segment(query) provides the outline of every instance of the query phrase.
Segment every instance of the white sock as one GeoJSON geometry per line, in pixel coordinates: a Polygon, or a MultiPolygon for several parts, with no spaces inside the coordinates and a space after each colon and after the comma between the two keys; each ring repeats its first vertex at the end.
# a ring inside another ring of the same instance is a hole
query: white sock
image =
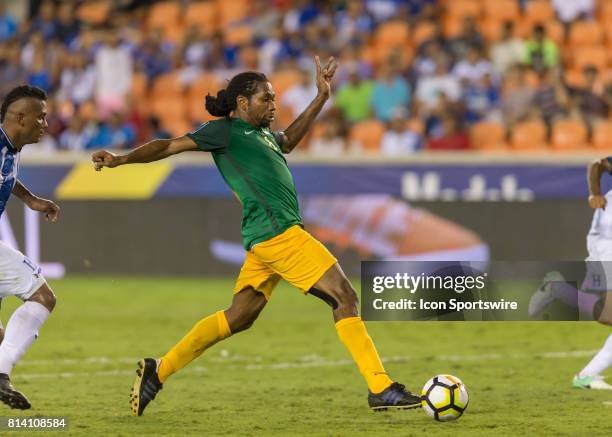
{"type": "Polygon", "coordinates": [[[579,376],[590,376],[601,375],[603,371],[612,365],[612,334],[607,339],[602,348],[592,359],[587,365],[579,374],[579,376]]]}
{"type": "Polygon", "coordinates": [[[10,374],[13,368],[38,335],[38,330],[49,316],[50,312],[44,306],[37,302],[27,301],[15,310],[8,321],[3,342],[0,345],[0,373],[10,374]]]}

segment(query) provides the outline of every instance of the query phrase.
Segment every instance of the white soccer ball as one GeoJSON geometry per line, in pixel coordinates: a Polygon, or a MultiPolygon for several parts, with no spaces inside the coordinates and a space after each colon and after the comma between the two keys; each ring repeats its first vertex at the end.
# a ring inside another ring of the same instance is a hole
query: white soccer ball
{"type": "Polygon", "coordinates": [[[422,397],[422,406],[428,415],[438,421],[450,421],[458,419],[463,413],[467,407],[469,398],[467,390],[465,386],[461,380],[455,376],[442,374],[435,376],[428,381],[424,386],[421,393],[422,397]]]}

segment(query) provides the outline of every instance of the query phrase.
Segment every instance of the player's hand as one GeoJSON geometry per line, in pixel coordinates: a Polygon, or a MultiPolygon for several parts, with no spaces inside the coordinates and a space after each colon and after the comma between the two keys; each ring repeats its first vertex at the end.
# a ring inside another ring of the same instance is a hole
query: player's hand
{"type": "Polygon", "coordinates": [[[329,57],[328,61],[326,66],[322,68],[320,62],[320,58],[317,56],[315,56],[316,72],[316,83],[319,94],[328,97],[331,95],[331,81],[334,75],[338,65],[334,57],[329,57]]]}
{"type": "Polygon", "coordinates": [[[111,152],[104,150],[92,153],[92,160],[96,171],[100,171],[103,167],[107,167],[112,168],[122,164],[119,156],[111,152]]]}
{"type": "Polygon", "coordinates": [[[27,206],[32,210],[40,212],[44,214],[45,220],[54,223],[58,222],[60,211],[60,207],[56,204],[53,201],[37,197],[35,197],[29,201],[27,206]]]}
{"type": "Polygon", "coordinates": [[[607,202],[606,198],[604,196],[600,195],[590,195],[588,199],[589,206],[593,209],[597,209],[600,208],[605,209],[607,202]]]}

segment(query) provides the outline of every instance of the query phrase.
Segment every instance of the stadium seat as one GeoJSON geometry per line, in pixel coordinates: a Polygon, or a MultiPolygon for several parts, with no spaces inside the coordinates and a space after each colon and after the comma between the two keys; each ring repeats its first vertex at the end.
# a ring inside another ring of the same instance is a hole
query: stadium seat
{"type": "Polygon", "coordinates": [[[243,20],[246,18],[249,11],[249,0],[216,0],[217,9],[218,13],[219,25],[222,29],[229,24],[243,20]]]}
{"type": "Polygon", "coordinates": [[[247,24],[243,24],[238,26],[229,26],[224,29],[224,39],[225,43],[231,46],[240,46],[250,44],[252,40],[253,36],[253,30],[251,26],[247,24]]]}
{"type": "Polygon", "coordinates": [[[608,121],[595,124],[593,131],[592,146],[597,149],[607,150],[609,152],[612,148],[612,121],[608,121]]]}
{"type": "Polygon", "coordinates": [[[526,3],[525,10],[525,17],[528,22],[533,23],[545,23],[550,21],[555,20],[555,12],[553,7],[551,3],[547,0],[532,0],[526,3]]]}
{"type": "Polygon", "coordinates": [[[197,25],[203,35],[210,35],[218,29],[218,16],[217,5],[215,1],[206,1],[200,2],[189,3],[185,11],[184,18],[184,23],[186,28],[197,25]]]}
{"type": "Polygon", "coordinates": [[[586,126],[582,120],[567,119],[557,121],[553,124],[551,145],[554,149],[561,150],[570,150],[583,149],[587,144],[587,130],[586,126]]]}
{"type": "Polygon", "coordinates": [[[583,71],[580,68],[576,67],[565,71],[564,76],[565,81],[569,86],[574,87],[581,87],[585,85],[585,80],[583,71]]]}
{"type": "Polygon", "coordinates": [[[174,23],[163,28],[163,37],[164,41],[170,42],[178,46],[183,40],[185,36],[185,26],[180,23],[174,23]]]}
{"type": "Polygon", "coordinates": [[[485,18],[480,24],[479,28],[488,43],[493,43],[500,40],[502,35],[503,29],[503,21],[493,18],[485,18]]]}
{"type": "Polygon", "coordinates": [[[447,15],[443,20],[443,26],[444,36],[447,38],[454,38],[458,36],[461,32],[463,27],[463,20],[462,18],[450,15],[447,15]]]}
{"type": "Polygon", "coordinates": [[[612,1],[599,1],[599,14],[600,22],[606,27],[608,27],[609,23],[612,22],[612,1]]]}
{"type": "Polygon", "coordinates": [[[597,68],[600,73],[602,73],[606,71],[609,65],[609,53],[607,49],[599,45],[597,46],[589,46],[577,48],[573,52],[572,60],[575,68],[581,69],[588,66],[593,66],[597,68]]]}
{"type": "Polygon", "coordinates": [[[162,28],[167,28],[179,22],[181,11],[180,3],[177,1],[163,1],[154,4],[150,8],[147,20],[147,26],[149,29],[162,28]]]}
{"type": "Polygon", "coordinates": [[[378,46],[403,46],[409,42],[409,28],[406,22],[398,20],[392,20],[382,24],[376,29],[374,37],[375,43],[378,46]]]}
{"type": "Polygon", "coordinates": [[[95,104],[90,101],[88,101],[81,104],[78,109],[78,114],[83,120],[87,122],[94,121],[97,117],[97,112],[95,104]]]}
{"type": "Polygon", "coordinates": [[[147,77],[144,73],[140,72],[135,72],[132,76],[132,82],[131,89],[132,97],[135,99],[139,99],[145,97],[148,93],[148,81],[147,77]]]}
{"type": "Polygon", "coordinates": [[[107,20],[109,12],[111,8],[111,0],[95,0],[93,1],[84,2],[78,7],[77,14],[78,18],[84,22],[97,25],[102,24],[107,20]]]}
{"type": "Polygon", "coordinates": [[[562,44],[564,40],[564,36],[565,32],[562,24],[555,20],[553,20],[546,22],[532,22],[525,20],[519,20],[515,23],[517,35],[523,38],[531,38],[533,34],[533,27],[537,24],[541,24],[545,26],[547,36],[551,39],[558,44],[562,44]]]}
{"type": "Polygon", "coordinates": [[[180,81],[180,72],[176,71],[168,73],[159,76],[155,79],[152,85],[151,95],[156,98],[167,97],[174,97],[183,94],[184,90],[183,86],[180,81]]]}
{"type": "Polygon", "coordinates": [[[176,97],[151,98],[150,103],[150,113],[156,116],[165,124],[170,122],[183,121],[187,120],[186,114],[187,110],[186,100],[181,96],[176,97]]]}
{"type": "Polygon", "coordinates": [[[481,121],[473,125],[470,130],[470,142],[473,148],[480,150],[502,150],[506,148],[505,138],[506,134],[504,126],[499,123],[490,121],[481,121]]]}
{"type": "Polygon", "coordinates": [[[569,40],[569,44],[573,47],[593,46],[603,43],[603,30],[600,24],[594,21],[579,21],[574,23],[573,23],[570,29],[569,40]]]}
{"type": "Polygon", "coordinates": [[[519,3],[515,0],[496,0],[494,1],[485,1],[483,2],[485,17],[491,19],[495,19],[501,22],[509,20],[512,21],[517,21],[520,15],[519,3]]]}
{"type": "Polygon", "coordinates": [[[207,94],[215,95],[220,89],[224,87],[223,83],[215,74],[209,73],[203,73],[192,83],[189,89],[189,93],[190,97],[196,97],[200,99],[204,99],[207,94]]]}
{"type": "Polygon", "coordinates": [[[184,135],[189,132],[190,132],[195,128],[192,124],[187,121],[183,119],[170,119],[166,120],[161,120],[162,127],[168,130],[170,134],[174,137],[179,137],[184,135]]]}
{"type": "Polygon", "coordinates": [[[268,77],[276,95],[276,101],[280,102],[285,91],[291,87],[301,82],[301,75],[299,71],[292,69],[287,69],[271,73],[268,77]]]}
{"type": "Polygon", "coordinates": [[[480,16],[482,11],[482,7],[481,3],[477,0],[453,0],[453,1],[446,3],[446,16],[450,16],[462,19],[467,16],[478,17],[480,16]]]}
{"type": "Polygon", "coordinates": [[[352,147],[356,147],[363,151],[370,152],[376,152],[380,150],[380,144],[385,131],[385,126],[381,121],[371,119],[373,120],[366,120],[359,122],[352,126],[349,133],[349,143],[352,147]]]}
{"type": "Polygon", "coordinates": [[[534,150],[543,149],[546,145],[546,127],[542,121],[536,120],[530,120],[517,124],[513,129],[511,139],[511,146],[516,150],[534,150]]]}
{"type": "Polygon", "coordinates": [[[408,120],[406,124],[407,128],[411,131],[419,134],[420,135],[424,135],[425,131],[425,123],[423,119],[418,117],[413,117],[408,120]]]}
{"type": "Polygon", "coordinates": [[[435,34],[435,26],[433,23],[426,21],[419,21],[416,25],[412,34],[412,41],[415,47],[418,47],[424,42],[430,38],[435,34]]]}

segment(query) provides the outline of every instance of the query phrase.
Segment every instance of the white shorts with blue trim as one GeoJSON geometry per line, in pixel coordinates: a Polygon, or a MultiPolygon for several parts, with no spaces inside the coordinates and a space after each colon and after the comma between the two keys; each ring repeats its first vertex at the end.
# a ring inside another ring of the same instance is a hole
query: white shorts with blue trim
{"type": "Polygon", "coordinates": [[[28,259],[25,255],[0,241],[0,299],[7,296],[15,296],[23,300],[29,299],[46,281],[41,272],[41,268],[28,259]]]}

